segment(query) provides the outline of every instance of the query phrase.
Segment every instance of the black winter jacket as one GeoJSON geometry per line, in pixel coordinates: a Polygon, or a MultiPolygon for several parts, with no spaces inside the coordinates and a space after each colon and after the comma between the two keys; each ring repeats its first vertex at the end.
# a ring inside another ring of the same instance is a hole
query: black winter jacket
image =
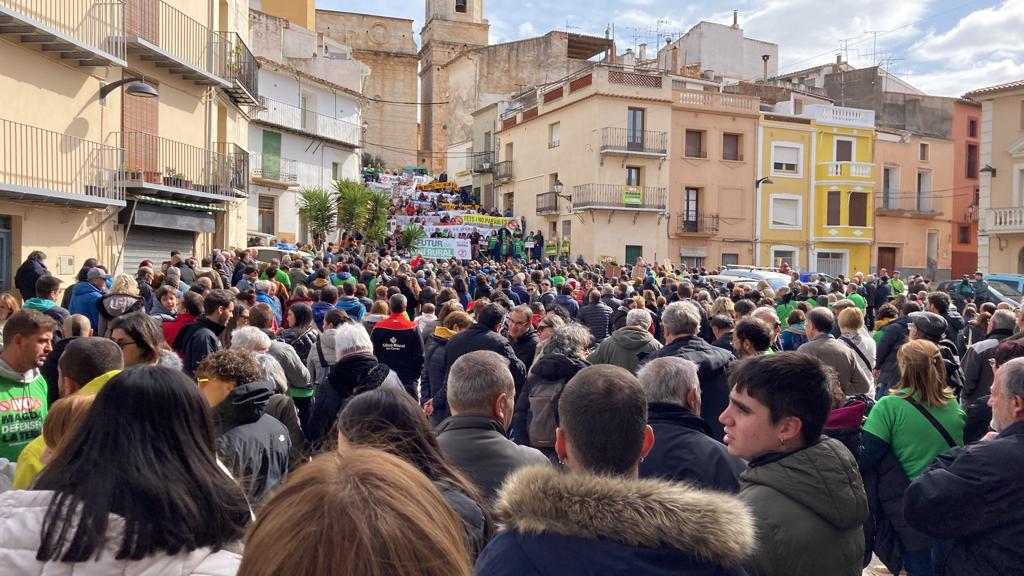
{"type": "MultiPolygon", "coordinates": [[[[537,398],[531,398],[531,391],[539,390],[541,386],[554,385],[561,388],[578,372],[589,365],[586,361],[554,353],[547,353],[540,357],[532,368],[527,378],[521,394],[517,396],[512,420],[513,436],[516,443],[523,445],[538,447],[536,443],[536,438],[531,438],[530,429],[532,421],[536,415],[535,411],[540,407],[537,398]]],[[[550,456],[550,446],[544,446],[546,453],[550,456]]],[[[554,429],[550,430],[553,438],[554,429]]]]}
{"type": "Polygon", "coordinates": [[[433,333],[428,341],[420,384],[420,399],[421,403],[432,400],[433,412],[430,417],[431,423],[436,426],[449,416],[447,401],[447,389],[445,375],[445,356],[448,339],[433,333]]]}
{"type": "Polygon", "coordinates": [[[911,322],[909,316],[903,316],[893,321],[882,329],[883,335],[876,349],[876,367],[880,373],[877,384],[886,389],[893,387],[899,382],[900,374],[897,358],[897,351],[907,340],[909,336],[909,326],[911,322]]]}
{"type": "Polygon", "coordinates": [[[516,356],[524,365],[527,372],[532,365],[536,354],[536,349],[539,343],[539,338],[535,329],[531,327],[527,332],[517,339],[508,338],[516,356]]]}
{"type": "Polygon", "coordinates": [[[195,376],[195,371],[200,361],[210,354],[220,349],[219,335],[224,331],[225,327],[203,316],[194,323],[187,325],[180,330],[173,344],[173,349],[183,356],[185,372],[191,376],[195,376]]]}
{"type": "Polygon", "coordinates": [[[338,415],[346,403],[352,396],[385,385],[394,386],[404,389],[398,376],[386,365],[378,362],[374,356],[367,354],[359,354],[342,358],[332,368],[326,385],[319,386],[315,392],[313,405],[306,434],[307,443],[311,451],[319,451],[331,434],[338,415]]]}
{"type": "Polygon", "coordinates": [[[288,430],[276,419],[265,413],[274,389],[273,382],[259,381],[235,387],[225,400],[214,408],[213,415],[219,432],[216,443],[218,456],[246,492],[252,503],[257,504],[266,500],[274,490],[287,479],[291,443],[288,430]]]}
{"type": "Polygon", "coordinates": [[[586,305],[580,308],[577,318],[578,321],[589,329],[594,339],[594,343],[598,344],[608,337],[609,333],[609,321],[613,313],[612,309],[602,302],[586,305]]]}
{"type": "Polygon", "coordinates": [[[315,347],[316,343],[319,339],[319,333],[314,326],[304,330],[300,330],[293,328],[286,330],[278,335],[277,339],[292,346],[302,363],[306,362],[310,352],[315,347]]]}
{"type": "Polygon", "coordinates": [[[21,294],[23,302],[36,297],[35,285],[38,278],[50,274],[42,260],[26,260],[18,269],[15,275],[14,284],[21,294]]]}
{"type": "Polygon", "coordinates": [[[724,429],[718,418],[728,405],[729,389],[727,378],[727,367],[733,359],[732,353],[720,348],[714,347],[702,338],[695,336],[677,338],[662,348],[654,358],[677,356],[694,362],[698,367],[698,376],[701,386],[701,416],[711,429],[713,439],[721,441],[724,436],[724,429]]]}
{"type": "Polygon", "coordinates": [[[870,514],[864,528],[865,538],[865,565],[871,560],[872,551],[892,573],[899,573],[904,552],[911,550],[922,550],[930,545],[929,539],[923,534],[911,527],[904,519],[903,496],[909,484],[905,471],[894,453],[890,449],[878,464],[868,469],[860,469],[868,499],[870,514]]]}
{"type": "Polygon", "coordinates": [[[526,368],[523,362],[518,359],[512,346],[507,339],[488,327],[478,323],[470,326],[449,339],[445,352],[445,378],[453,363],[463,355],[473,351],[486,350],[495,352],[509,360],[509,367],[515,383],[517,393],[521,390],[526,378],[526,368]]]}
{"type": "Polygon", "coordinates": [[[953,547],[945,561],[944,576],[998,576],[1019,574],[1024,562],[1024,549],[1020,545],[1024,540],[1024,480],[1021,475],[1024,465],[1024,421],[1009,426],[994,440],[954,449],[937,457],[935,462],[911,484],[904,497],[904,517],[910,525],[935,538],[953,540],[953,547]]]}
{"type": "Polygon", "coordinates": [[[744,461],[729,454],[725,445],[711,437],[711,429],[705,421],[682,405],[662,403],[651,403],[648,407],[648,423],[653,428],[656,440],[654,446],[640,465],[639,474],[640,478],[655,477],[673,481],[689,483],[697,487],[737,494],[740,488],[739,475],[748,467],[744,461]]]}

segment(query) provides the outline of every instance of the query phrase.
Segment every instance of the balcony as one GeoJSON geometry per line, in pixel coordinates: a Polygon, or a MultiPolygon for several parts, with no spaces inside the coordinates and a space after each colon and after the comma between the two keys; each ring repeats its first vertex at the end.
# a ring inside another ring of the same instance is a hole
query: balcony
{"type": "Polygon", "coordinates": [[[494,164],[494,180],[498,182],[505,182],[510,181],[514,178],[513,161],[508,160],[494,164]]]}
{"type": "Polygon", "coordinates": [[[760,106],[759,98],[749,96],[696,90],[676,89],[672,99],[677,107],[688,108],[703,111],[715,111],[734,114],[741,113],[759,114],[760,106]]]}
{"type": "Polygon", "coordinates": [[[816,105],[806,105],[801,116],[813,119],[819,123],[831,125],[873,129],[875,125],[875,114],[873,110],[868,110],[836,106],[816,105]]]}
{"type": "Polygon", "coordinates": [[[262,97],[259,97],[260,107],[252,112],[250,116],[252,121],[274,126],[295,133],[314,136],[326,140],[354,148],[360,146],[361,127],[354,123],[321,114],[314,111],[262,97]]]}
{"type": "Polygon", "coordinates": [[[682,211],[678,217],[678,224],[677,233],[685,235],[714,235],[718,233],[720,228],[720,218],[718,214],[704,214],[691,211],[682,211]]]}
{"type": "Polygon", "coordinates": [[[118,148],[27,125],[0,119],[0,196],[79,207],[125,206],[124,189],[116,175],[122,164],[122,151],[118,148]]]}
{"type": "Polygon", "coordinates": [[[667,192],[665,187],[630,186],[618,184],[584,184],[574,186],[572,196],[573,210],[589,209],[610,210],[622,210],[656,212],[664,212],[666,208],[667,192]]]}
{"type": "Polygon", "coordinates": [[[987,233],[1024,233],[1024,207],[1016,207],[1014,208],[996,208],[987,210],[985,214],[984,223],[982,227],[987,233]]]}
{"type": "Polygon", "coordinates": [[[230,184],[232,189],[239,195],[248,196],[250,176],[249,165],[250,161],[248,152],[243,149],[234,143],[222,142],[216,142],[215,146],[217,153],[228,157],[231,165],[231,173],[230,184]]]}
{"type": "Polygon", "coordinates": [[[839,162],[826,162],[818,163],[817,175],[818,179],[831,179],[854,180],[862,179],[870,182],[873,178],[874,165],[870,163],[841,161],[839,162]]]}
{"type": "Polygon", "coordinates": [[[557,193],[553,192],[544,193],[538,194],[536,198],[536,209],[537,215],[557,215],[559,212],[559,199],[557,193]]]}
{"type": "Polygon", "coordinates": [[[601,146],[600,153],[605,154],[622,154],[632,156],[649,156],[664,159],[667,155],[667,133],[660,131],[633,130],[626,128],[618,128],[606,127],[601,130],[601,146]]]}
{"type": "Polygon", "coordinates": [[[140,191],[145,194],[202,202],[226,202],[236,199],[232,178],[236,160],[227,154],[141,132],[126,132],[122,134],[115,133],[125,149],[125,167],[121,176],[126,182],[126,188],[140,191]]]}
{"type": "Polygon", "coordinates": [[[118,2],[97,2],[93,0],[0,0],[0,34],[25,45],[39,46],[41,51],[84,67],[125,66],[124,23],[124,6],[118,2]]]}
{"type": "Polygon", "coordinates": [[[493,169],[493,153],[488,151],[481,153],[474,153],[473,164],[473,172],[479,174],[490,173],[493,169]]]}
{"type": "Polygon", "coordinates": [[[892,191],[888,193],[877,193],[875,198],[876,214],[880,216],[897,216],[915,218],[930,218],[942,216],[941,202],[929,193],[907,194],[901,194],[897,191],[892,191]]]}
{"type": "Polygon", "coordinates": [[[126,12],[125,35],[128,54],[138,55],[141,60],[151,62],[158,68],[167,69],[170,73],[203,86],[218,86],[226,90],[233,88],[234,83],[226,79],[232,49],[228,37],[211,32],[206,26],[161,0],[127,0],[124,4],[126,12]]]}
{"type": "Polygon", "coordinates": [[[298,173],[297,162],[292,159],[282,158],[275,156],[266,156],[262,154],[251,154],[252,176],[253,182],[258,184],[286,188],[298,187],[298,173]]]}
{"type": "Polygon", "coordinates": [[[244,106],[259,106],[258,79],[259,64],[252,53],[238,34],[233,32],[218,32],[215,34],[226,40],[228,51],[227,65],[224,78],[232,84],[231,88],[226,89],[227,94],[238,104],[244,106]]]}

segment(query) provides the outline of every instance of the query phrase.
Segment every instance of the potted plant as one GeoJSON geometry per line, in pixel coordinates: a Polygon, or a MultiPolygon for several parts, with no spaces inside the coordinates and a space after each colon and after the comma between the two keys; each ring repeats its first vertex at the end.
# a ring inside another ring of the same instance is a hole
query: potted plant
{"type": "Polygon", "coordinates": [[[184,188],[185,176],[182,172],[177,172],[174,176],[174,186],[180,188],[184,188]]]}
{"type": "Polygon", "coordinates": [[[130,174],[131,180],[142,180],[143,176],[143,172],[140,166],[136,165],[130,174]]]}
{"type": "Polygon", "coordinates": [[[128,180],[131,173],[128,164],[124,163],[121,168],[118,172],[118,178],[123,181],[128,180]]]}
{"type": "Polygon", "coordinates": [[[162,173],[158,171],[145,171],[144,173],[145,181],[148,183],[157,184],[161,184],[161,179],[162,173]]]}
{"type": "Polygon", "coordinates": [[[173,167],[166,167],[164,172],[165,176],[163,176],[163,185],[168,186],[175,186],[174,182],[176,174],[176,169],[173,167]]]}

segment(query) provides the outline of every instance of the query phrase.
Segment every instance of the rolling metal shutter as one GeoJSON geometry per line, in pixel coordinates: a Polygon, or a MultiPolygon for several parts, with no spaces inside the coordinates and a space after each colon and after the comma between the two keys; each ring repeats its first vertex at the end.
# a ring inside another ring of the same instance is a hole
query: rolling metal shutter
{"type": "Polygon", "coordinates": [[[180,250],[183,255],[193,255],[196,233],[189,231],[155,228],[143,226],[133,226],[129,232],[124,251],[124,270],[130,274],[134,274],[143,260],[152,260],[157,270],[162,262],[169,259],[171,250],[180,250]]]}

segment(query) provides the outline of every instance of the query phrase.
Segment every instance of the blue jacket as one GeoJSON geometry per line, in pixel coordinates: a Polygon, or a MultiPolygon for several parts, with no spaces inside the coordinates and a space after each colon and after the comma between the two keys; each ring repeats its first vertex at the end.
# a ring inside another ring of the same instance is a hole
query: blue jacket
{"type": "Polygon", "coordinates": [[[564,307],[569,313],[571,318],[575,319],[579,311],[579,303],[571,296],[562,294],[555,297],[555,305],[564,307]]]}
{"type": "Polygon", "coordinates": [[[276,298],[272,298],[265,292],[257,292],[257,296],[256,299],[258,303],[263,303],[269,305],[273,311],[278,324],[282,323],[282,315],[280,303],[276,298]]]}
{"type": "Polygon", "coordinates": [[[99,329],[99,311],[98,302],[105,293],[87,281],[75,283],[70,305],[68,310],[70,314],[80,314],[89,318],[93,330],[98,333],[99,329]]]}
{"type": "Polygon", "coordinates": [[[311,307],[314,317],[314,322],[320,331],[324,330],[323,322],[325,314],[335,308],[331,304],[320,302],[316,302],[311,307]]]}
{"type": "Polygon", "coordinates": [[[349,299],[342,296],[338,301],[336,307],[341,310],[347,313],[349,317],[353,319],[357,322],[361,322],[366,310],[362,303],[356,298],[349,299]]]}

